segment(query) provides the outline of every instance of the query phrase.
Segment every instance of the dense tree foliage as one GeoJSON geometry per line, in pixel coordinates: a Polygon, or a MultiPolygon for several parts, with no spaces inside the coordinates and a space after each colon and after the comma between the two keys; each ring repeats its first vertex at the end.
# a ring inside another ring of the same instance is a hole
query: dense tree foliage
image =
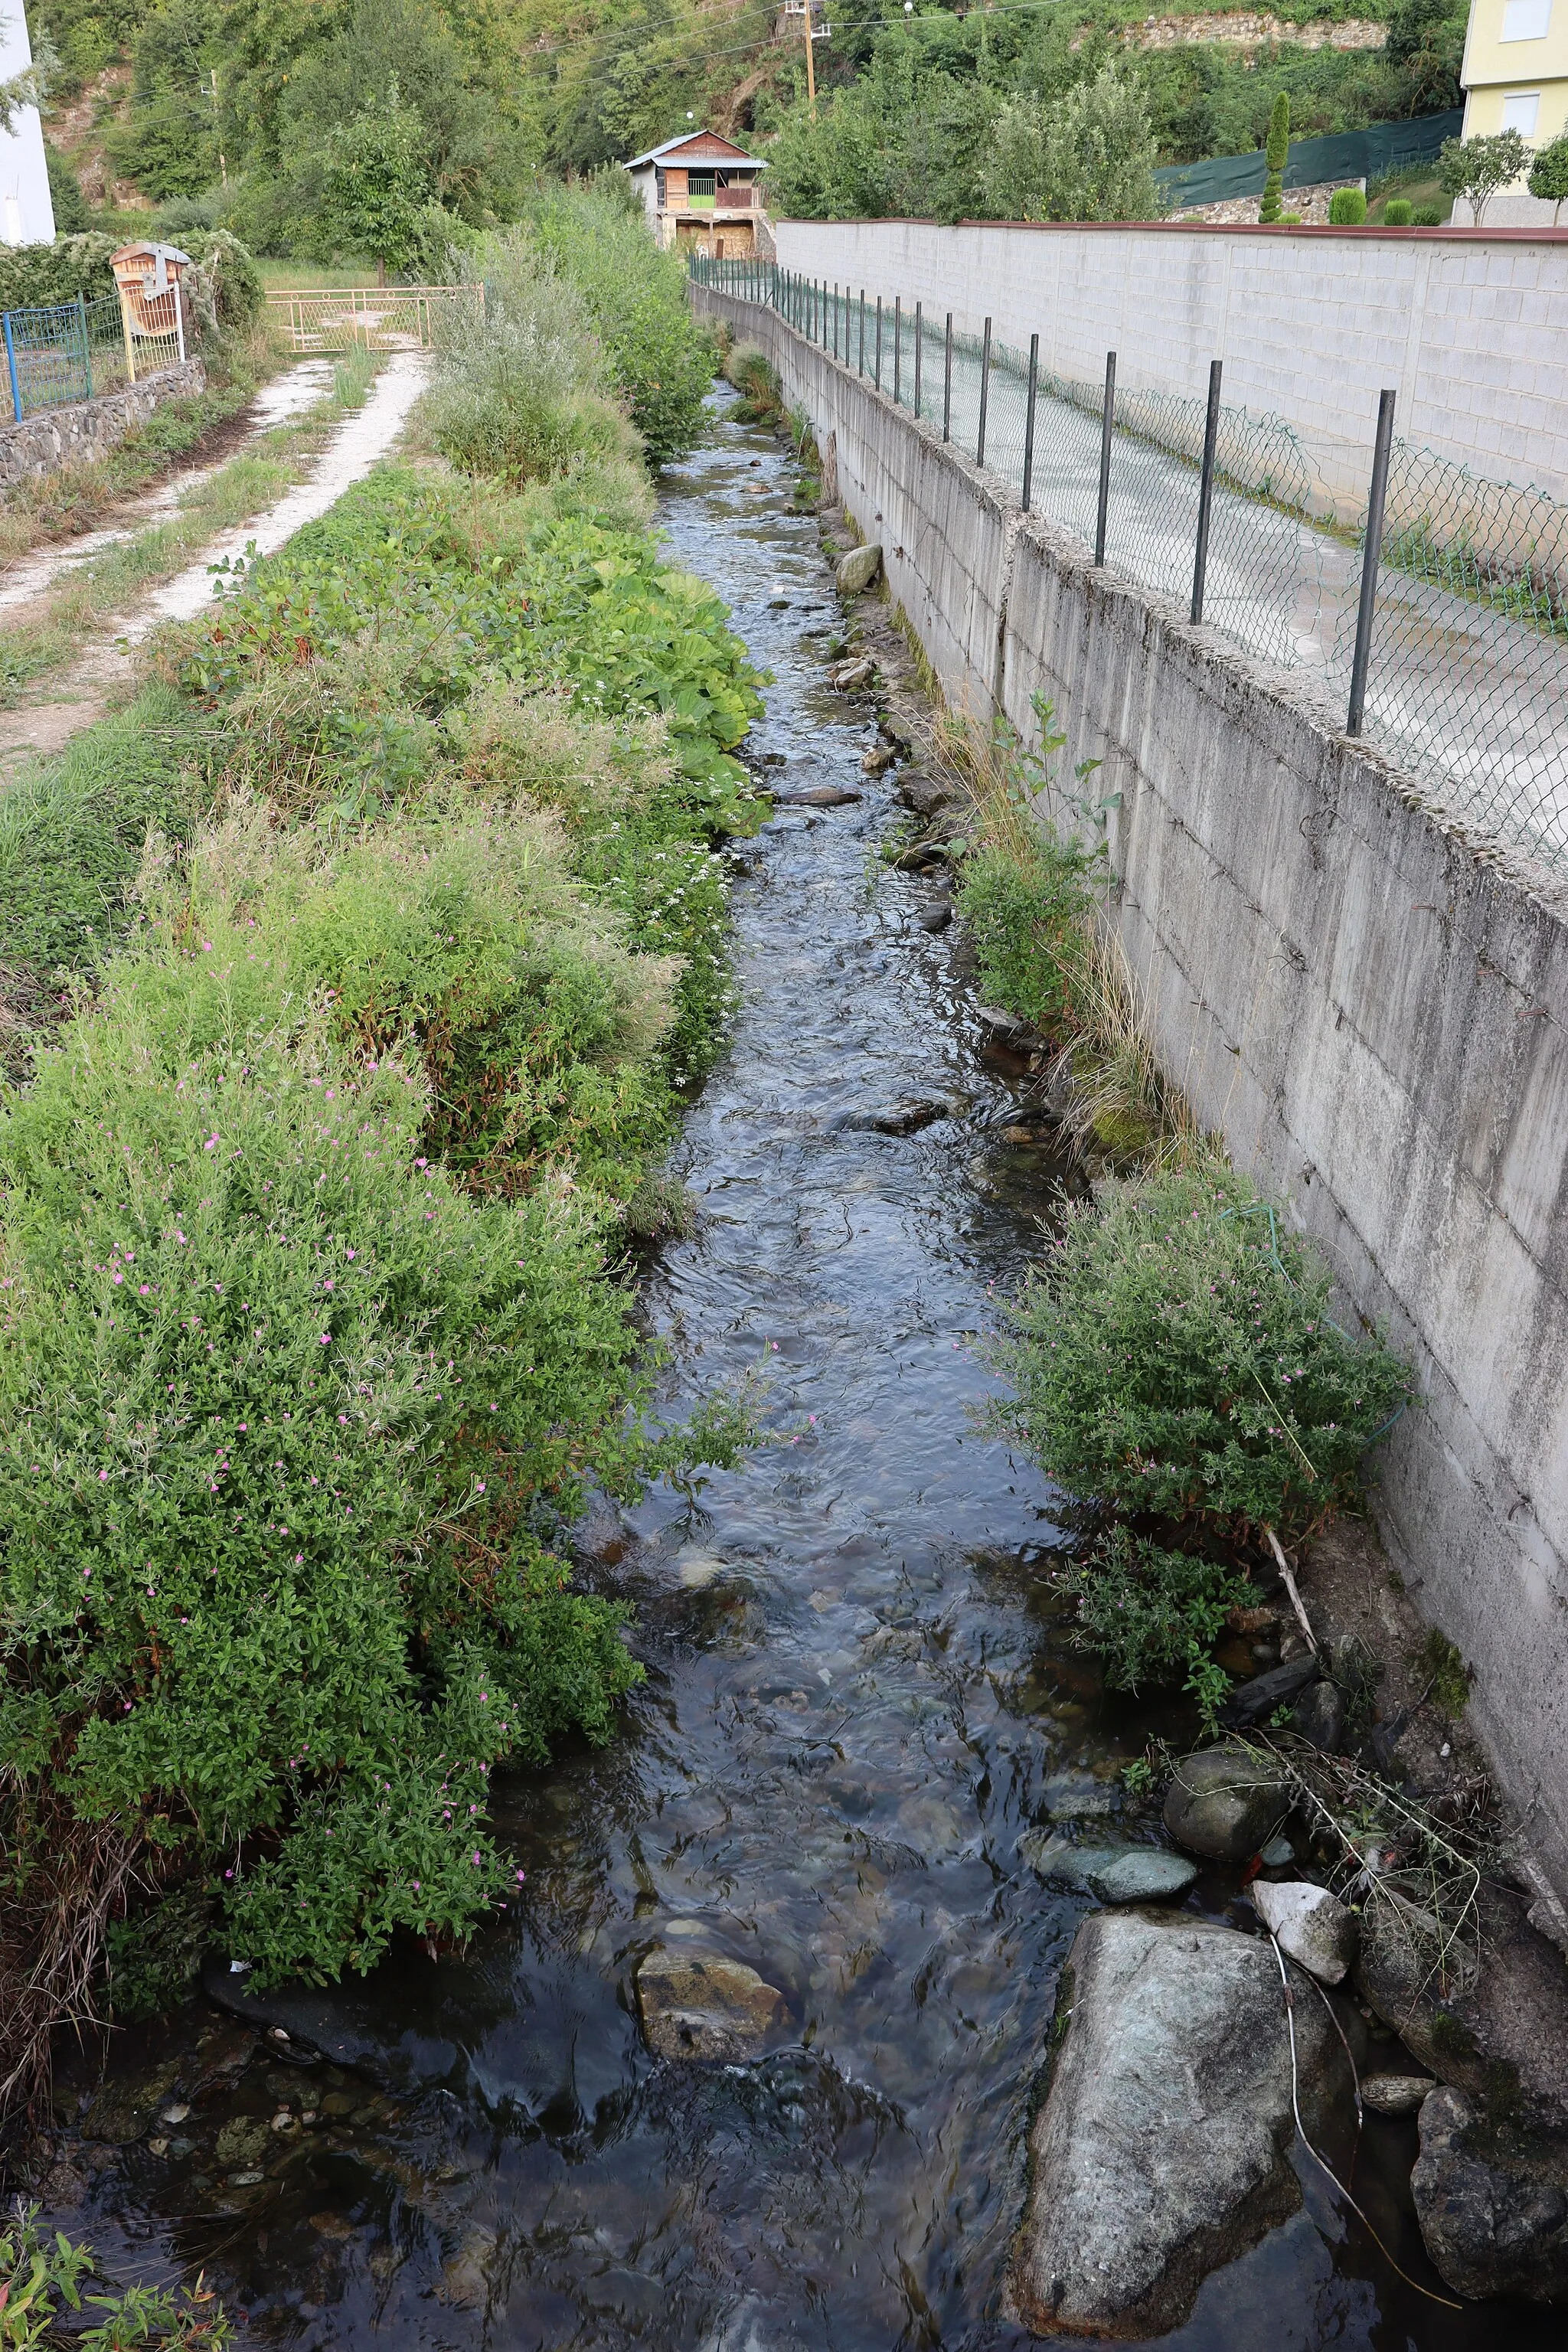
{"type": "MultiPolygon", "coordinates": [[[[770,148],[776,204],[799,215],[895,212],[948,218],[1012,210],[1062,215],[1062,157],[1085,138],[1064,141],[1058,119],[1072,91],[1091,89],[1114,64],[1146,118],[1158,163],[1262,147],[1277,95],[1289,95],[1293,136],[1307,137],[1443,109],[1457,102],[1465,21],[1463,0],[1356,0],[1354,15],[1388,24],[1384,48],[1199,40],[1151,47],[1141,0],[1086,0],[1062,10],[958,8],[957,0],[919,0],[913,16],[852,14],[818,49],[818,111],[807,114],[799,25],[762,0],[56,0],[50,22],[64,59],[64,93],[120,56],[134,65],[125,115],[109,135],[113,167],[163,202],[213,190],[213,216],[265,248],[326,259],[343,247],[327,187],[334,140],[355,120],[384,111],[394,82],[417,125],[417,168],[442,215],[475,229],[514,221],[542,173],[591,173],[700,121],[770,148]],[[1056,154],[1049,185],[1042,176],[1047,145],[1056,154]]],[[[1131,185],[1091,171],[1087,211],[1139,211],[1136,154],[1131,185]]],[[[1285,26],[1328,24],[1350,12],[1350,0],[1284,0],[1273,13],[1285,26]]],[[[433,257],[427,219],[422,264],[433,257]]]]}

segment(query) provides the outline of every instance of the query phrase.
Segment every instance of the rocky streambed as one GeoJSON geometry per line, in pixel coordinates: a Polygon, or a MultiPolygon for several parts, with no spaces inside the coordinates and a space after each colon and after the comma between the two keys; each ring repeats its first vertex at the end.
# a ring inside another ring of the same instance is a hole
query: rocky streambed
{"type": "MultiPolygon", "coordinates": [[[[712,442],[668,485],[663,519],[681,559],[717,585],[773,685],[751,751],[780,793],[773,822],[735,852],[737,957],[745,996],[731,1054],[693,1108],[676,1163],[700,1216],[647,1270],[646,1309],[670,1349],[670,1408],[726,1376],[759,1378],[769,1442],[735,1472],[583,1529],[584,1574],[635,1602],[647,1676],[618,1742],[498,1790],[498,1823],[528,1873],[516,1906],[461,1959],[402,1948],[366,1983],[256,1997],[222,1954],[185,2011],[64,2060],[37,2189],[51,2222],[89,2236],[128,2277],[204,2264],[256,2342],[846,2352],[935,2345],[973,2351],[1103,2333],[1217,2352],[1344,2346],[1456,2352],[1557,2343],[1562,2317],[1522,2302],[1456,2301],[1422,2240],[1411,2176],[1479,2296],[1501,2233],[1513,2262],[1555,2260],[1550,2112],[1565,2039],[1550,2025],[1564,1965],[1517,1891],[1497,1891],[1486,1974],[1431,1964],[1422,1929],[1366,1946],[1308,1889],[1317,1852],[1296,1793],[1249,1749],[1184,1771],[1166,1798],[1127,1775],[1154,1738],[1185,1754],[1196,1726],[1179,1702],[1108,1696],[1047,1579],[1058,1504],[1034,1469],[975,1427],[991,1383],[974,1344],[1082,1177],[1058,1140],[1034,1040],[979,1004],[950,907],[942,799],[900,644],[873,596],[847,625],[818,537],[775,439],[721,416],[712,442]],[[1305,2151],[1296,2111],[1354,2204],[1305,2151]]],[[[1343,1737],[1333,1641],[1393,1642],[1386,1570],[1366,1542],[1307,1567],[1323,1677],[1281,1592],[1232,1639],[1234,1673],[1285,1676],[1301,1738],[1343,1737]]],[[[1394,1661],[1371,1705],[1374,1734],[1425,1780],[1439,1774],[1439,1729],[1394,1661]]]]}

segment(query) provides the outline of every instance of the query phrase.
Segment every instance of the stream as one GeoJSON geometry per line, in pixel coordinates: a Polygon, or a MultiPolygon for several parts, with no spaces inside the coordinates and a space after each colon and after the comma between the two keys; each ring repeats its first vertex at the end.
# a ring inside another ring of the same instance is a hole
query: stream
{"type": "MultiPolygon", "coordinates": [[[[734,853],[738,1013],[731,1048],[693,1107],[673,1163],[701,1213],[694,1233],[651,1261],[642,1300],[670,1353],[664,1403],[674,1413],[712,1382],[758,1376],[768,1440],[740,1469],[585,1530],[586,1576],[635,1602],[647,1675],[615,1744],[497,1788],[496,1828],[527,1869],[520,1903],[463,1958],[433,1963],[413,1948],[317,2005],[346,2064],[290,2065],[205,2003],[118,2039],[107,2082],[45,2187],[46,2210],[133,2275],[203,2266],[258,2341],[303,2347],[593,2347],[593,2352],[864,2352],[1022,2345],[997,2314],[1023,2194],[1025,2140],[1061,1966],[1086,1901],[1043,1884],[1017,1851],[1032,1827],[1121,1807],[1119,1769],[1153,1733],[1189,1735],[1182,1707],[1109,1698],[1068,1633],[1042,1568],[1057,1533],[1046,1482],[975,1423],[993,1384],[974,1345],[1037,1249],[1069,1173],[1028,1108],[1022,1074],[987,1048],[952,943],[920,926],[932,886],[882,866],[874,846],[902,814],[891,783],[861,777],[870,712],[830,689],[824,657],[841,624],[814,519],[793,509],[794,467],[773,436],[733,423],[721,392],[711,440],[666,482],[661,519],[677,558],[717,587],[772,686],[750,750],[784,790],[866,785],[858,805],[785,811],[734,853]],[[785,1999],[761,2055],[713,2066],[655,2060],[639,2032],[632,1976],[658,1945],[746,1962],[785,1999]],[[148,2122],[176,2086],[175,2124],[148,2122]]],[[[1304,2209],[1205,2287],[1171,2352],[1468,2352],[1547,2345],[1550,2317],[1492,2305],[1447,2313],[1402,2281],[1302,2160],[1304,2209]]],[[[1367,2116],[1357,2195],[1403,2269],[1435,2289],[1407,2197],[1415,2124],[1367,2116]]],[[[1211,1866],[1187,1901],[1205,1916],[1252,1927],[1234,1871],[1211,1866]]],[[[86,2063],[61,2077],[68,2114],[94,2085],[86,2063]]]]}

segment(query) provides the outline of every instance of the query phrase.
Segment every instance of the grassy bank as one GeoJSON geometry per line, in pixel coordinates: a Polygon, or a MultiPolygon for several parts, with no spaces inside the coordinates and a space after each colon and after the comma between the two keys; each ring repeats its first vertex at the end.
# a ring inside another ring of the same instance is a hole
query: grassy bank
{"type": "MultiPolygon", "coordinates": [[[[52,2021],[110,1997],[121,2014],[176,1997],[214,1933],[266,1978],[370,1967],[395,1932],[461,1938],[516,1883],[487,1825],[490,1771],[543,1760],[563,1736],[604,1739],[637,1673],[615,1608],[574,1586],[565,1542],[590,1485],[628,1496],[651,1475],[734,1457],[745,1418],[723,1399],[676,1433],[653,1423],[622,1272],[628,1241],[681,1213],[656,1173],[686,1086],[719,1051],[729,1001],[721,839],[763,813],[735,751],[759,703],[757,685],[711,592],[660,561],[631,400],[564,256],[516,237],[493,253],[490,330],[446,351],[420,426],[427,454],[375,474],[191,626],[165,635],[141,696],[0,800],[0,885],[13,1080],[0,1105],[5,1210],[0,1424],[7,1907],[0,1935],[8,2103],[37,2092],[52,2021]]],[[[712,362],[689,326],[691,373],[712,362]]]]}

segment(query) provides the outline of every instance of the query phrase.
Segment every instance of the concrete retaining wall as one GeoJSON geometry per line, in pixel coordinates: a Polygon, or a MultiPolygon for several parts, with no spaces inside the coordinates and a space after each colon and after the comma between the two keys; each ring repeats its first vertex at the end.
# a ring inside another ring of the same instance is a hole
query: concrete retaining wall
{"type": "Polygon", "coordinates": [[[134,384],[89,401],[58,407],[0,428],[0,487],[11,487],[71,464],[96,463],[150,417],[157,407],[172,400],[197,396],[205,387],[205,369],[200,360],[193,358],[134,384]]]}
{"type": "Polygon", "coordinates": [[[1278,1190],[1336,1267],[1350,1308],[1384,1324],[1417,1363],[1426,1403],[1405,1416],[1382,1451],[1377,1511],[1386,1543],[1420,1606],[1477,1667],[1473,1717],[1560,1892],[1568,1892],[1568,887],[1477,840],[1373,751],[1338,733],[1339,717],[1307,687],[1285,687],[1170,605],[1100,571],[1076,539],[1014,508],[1006,490],[769,313],[696,289],[695,299],[766,350],[830,446],[843,496],[863,530],[883,541],[889,578],[952,701],[985,713],[1000,706],[1026,739],[1037,736],[1029,698],[1045,692],[1069,736],[1058,772],[1100,757],[1096,786],[1122,799],[1108,816],[1121,935],[1148,998],[1162,1062],[1241,1165],[1278,1190]]]}
{"type": "Polygon", "coordinates": [[[1568,498],[1568,232],[1271,229],[1209,226],[963,226],[891,222],[776,224],[780,262],[789,269],[923,307],[938,323],[951,308],[958,329],[977,333],[989,314],[996,337],[1023,350],[1038,331],[1044,366],[1094,383],[1103,382],[1107,350],[1117,350],[1119,384],[1205,396],[1210,360],[1224,360],[1226,401],[1287,417],[1298,429],[1323,494],[1342,508],[1363,503],[1381,388],[1395,388],[1397,430],[1489,477],[1532,483],[1568,498]]]}

